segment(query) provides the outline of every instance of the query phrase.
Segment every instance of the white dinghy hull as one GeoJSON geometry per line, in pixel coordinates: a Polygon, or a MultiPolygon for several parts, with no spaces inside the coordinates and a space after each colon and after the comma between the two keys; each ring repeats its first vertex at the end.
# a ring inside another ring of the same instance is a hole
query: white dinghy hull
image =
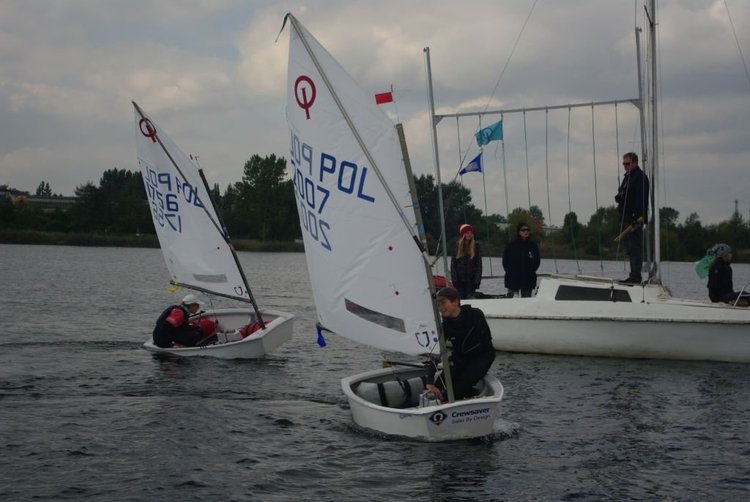
{"type": "MultiPolygon", "coordinates": [[[[293,315],[275,310],[264,310],[262,314],[266,326],[266,330],[258,330],[246,337],[236,341],[231,341],[198,347],[180,347],[162,348],[155,345],[152,339],[147,340],[143,345],[144,349],[160,354],[188,357],[208,356],[224,359],[255,359],[263,357],[291,339],[293,334],[293,315]]],[[[202,317],[218,321],[218,334],[224,334],[232,333],[257,320],[253,309],[217,309],[203,313],[202,317]]]]}
{"type": "Polygon", "coordinates": [[[553,276],[541,278],[537,295],[530,298],[472,299],[466,302],[483,310],[493,335],[493,345],[498,351],[632,358],[720,361],[750,363],[750,309],[690,300],[672,298],[664,287],[657,285],[625,285],[609,279],[553,276]]]}
{"type": "Polygon", "coordinates": [[[500,406],[504,390],[499,380],[489,374],[485,377],[479,397],[442,404],[419,406],[419,395],[424,391],[422,378],[424,370],[416,368],[384,368],[345,378],[341,380],[342,389],[349,403],[354,423],[359,427],[384,434],[431,442],[467,439],[489,436],[495,433],[495,422],[500,416],[500,406]],[[410,383],[411,401],[417,407],[391,407],[381,405],[381,396],[385,396],[387,404],[409,405],[403,402],[405,395],[400,384],[396,381],[396,377],[410,383]],[[377,384],[383,384],[380,391],[377,384]]]}

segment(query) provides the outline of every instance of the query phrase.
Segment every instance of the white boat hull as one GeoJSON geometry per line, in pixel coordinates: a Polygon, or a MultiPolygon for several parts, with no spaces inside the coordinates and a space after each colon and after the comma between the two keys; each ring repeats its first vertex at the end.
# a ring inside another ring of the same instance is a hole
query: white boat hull
{"type": "MultiPolygon", "coordinates": [[[[263,357],[291,339],[293,334],[293,315],[275,310],[263,310],[262,314],[266,325],[266,330],[259,330],[240,340],[197,347],[179,347],[163,348],[156,346],[151,338],[143,344],[143,348],[155,353],[190,357],[205,356],[226,359],[254,359],[263,357]]],[[[203,313],[202,317],[218,321],[218,331],[233,331],[257,320],[253,309],[217,309],[203,313]]]]}
{"type": "Polygon", "coordinates": [[[664,287],[657,285],[624,285],[607,279],[553,276],[542,278],[536,296],[529,298],[473,299],[465,302],[483,310],[491,330],[495,349],[502,351],[611,357],[750,362],[750,309],[690,300],[672,298],[664,287]]]}
{"type": "MultiPolygon", "coordinates": [[[[500,405],[504,390],[498,379],[489,375],[485,377],[483,390],[479,397],[457,401],[453,403],[437,404],[432,406],[399,408],[384,406],[375,402],[372,395],[368,396],[368,392],[362,392],[362,386],[389,382],[396,385],[395,377],[420,382],[419,376],[424,374],[424,370],[412,368],[384,368],[342,379],[341,383],[343,391],[348,400],[354,423],[360,427],[388,435],[403,437],[426,441],[445,441],[484,437],[495,433],[495,422],[500,413],[500,405]]],[[[412,385],[412,404],[423,389],[417,385],[412,385]]]]}

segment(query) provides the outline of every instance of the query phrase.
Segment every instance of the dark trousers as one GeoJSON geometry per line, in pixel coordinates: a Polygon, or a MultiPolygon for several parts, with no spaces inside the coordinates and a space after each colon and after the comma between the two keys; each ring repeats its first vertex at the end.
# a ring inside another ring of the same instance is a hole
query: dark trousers
{"type": "MultiPolygon", "coordinates": [[[[520,296],[524,298],[531,297],[532,295],[533,289],[520,289],[520,296]]],[[[509,290],[507,295],[509,298],[513,298],[519,294],[519,290],[509,290]]]]}
{"type": "Polygon", "coordinates": [[[200,328],[189,325],[184,325],[178,328],[173,327],[165,322],[160,329],[155,329],[153,333],[153,339],[156,346],[163,348],[171,347],[174,342],[184,346],[191,347],[196,346],[199,341],[203,338],[200,328]]]}
{"type": "Polygon", "coordinates": [[[643,236],[642,226],[640,226],[625,236],[623,240],[624,248],[629,257],[630,265],[630,278],[641,281],[641,274],[643,262],[642,249],[642,234],[643,236]]]}
{"type": "MultiPolygon", "coordinates": [[[[474,387],[488,372],[495,358],[494,351],[483,355],[479,358],[469,361],[464,364],[456,365],[451,367],[451,375],[455,399],[463,399],[475,396],[478,392],[474,387]]],[[[435,385],[443,391],[445,390],[443,379],[436,379],[435,385]]]]}
{"type": "Polygon", "coordinates": [[[474,297],[475,293],[475,289],[473,285],[474,284],[462,282],[457,282],[453,285],[457,290],[461,299],[469,299],[474,297]]]}

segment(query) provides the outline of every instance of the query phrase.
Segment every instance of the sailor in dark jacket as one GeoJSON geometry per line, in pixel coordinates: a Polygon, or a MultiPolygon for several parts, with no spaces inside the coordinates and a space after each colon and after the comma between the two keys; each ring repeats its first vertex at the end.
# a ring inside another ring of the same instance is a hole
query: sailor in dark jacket
{"type": "Polygon", "coordinates": [[[750,294],[744,294],[740,297],[740,293],[734,291],[733,284],[733,272],[730,264],[733,257],[730,246],[726,244],[720,243],[713,246],[709,251],[715,258],[709,267],[708,288],[709,297],[712,302],[724,302],[733,304],[737,301],[737,306],[748,306],[750,299],[750,294]]]}
{"type": "Polygon", "coordinates": [[[537,277],[536,273],[540,264],[540,255],[538,246],[530,237],[530,228],[524,223],[518,223],[516,238],[507,244],[503,253],[502,261],[505,272],[504,282],[510,298],[520,291],[522,297],[530,297],[537,284],[537,277]]]}
{"type": "Polygon", "coordinates": [[[630,276],[620,282],[635,284],[641,284],[641,271],[643,262],[642,253],[642,247],[643,225],[647,223],[649,192],[649,181],[647,175],[638,167],[638,155],[630,151],[623,156],[623,167],[626,172],[615,198],[620,219],[620,231],[628,231],[623,239],[624,248],[630,259],[630,276]]]}
{"type": "Polygon", "coordinates": [[[189,323],[189,317],[199,311],[200,304],[195,295],[190,294],[185,297],[180,305],[173,305],[164,310],[157,320],[153,333],[153,343],[159,347],[166,348],[171,347],[173,343],[177,343],[183,346],[193,347],[203,338],[201,327],[189,323]]]}
{"type": "MultiPolygon", "coordinates": [[[[468,305],[461,305],[458,290],[449,287],[441,289],[437,294],[438,306],[443,319],[442,325],[447,345],[450,352],[449,360],[455,399],[462,399],[474,396],[477,392],[474,387],[487,373],[495,359],[490,330],[483,312],[468,305]]],[[[435,365],[429,365],[427,389],[440,399],[445,400],[445,386],[442,380],[434,381],[435,365]]]]}

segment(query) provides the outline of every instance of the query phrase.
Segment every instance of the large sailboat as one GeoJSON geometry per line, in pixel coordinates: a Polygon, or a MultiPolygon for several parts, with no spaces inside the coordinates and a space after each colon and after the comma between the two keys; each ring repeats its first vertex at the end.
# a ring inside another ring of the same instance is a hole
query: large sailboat
{"type": "MultiPolygon", "coordinates": [[[[496,349],[504,351],[611,357],[722,361],[750,363],[750,309],[722,303],[675,298],[661,281],[660,268],[660,232],[659,211],[652,211],[654,230],[654,266],[644,284],[623,284],[613,278],[555,274],[540,278],[536,295],[529,298],[494,298],[472,299],[470,303],[484,311],[493,334],[493,343],[496,349]]],[[[650,88],[647,93],[641,92],[640,112],[646,109],[644,95],[648,95],[650,120],[650,175],[653,185],[653,207],[659,208],[659,169],[656,61],[656,0],[651,0],[648,10],[650,61],[650,88]]],[[[437,135],[433,126],[433,137],[436,145],[437,135]]]]}

